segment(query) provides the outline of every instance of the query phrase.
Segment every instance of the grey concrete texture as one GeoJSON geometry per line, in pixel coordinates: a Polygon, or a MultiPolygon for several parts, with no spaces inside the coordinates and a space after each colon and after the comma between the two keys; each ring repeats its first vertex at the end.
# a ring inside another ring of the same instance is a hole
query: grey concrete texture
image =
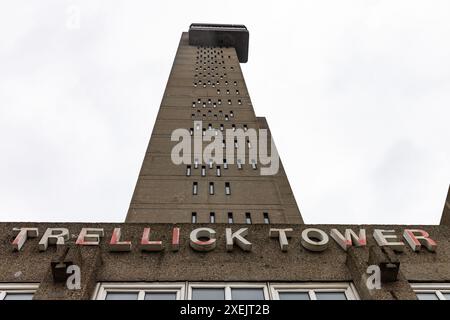
{"type": "Polygon", "coordinates": [[[96,282],[122,282],[192,281],[208,281],[221,282],[226,281],[263,282],[348,281],[354,282],[363,299],[415,299],[409,282],[448,282],[450,278],[450,229],[446,226],[431,226],[319,225],[275,225],[177,224],[181,229],[179,251],[174,252],[170,250],[170,241],[174,224],[126,223],[122,224],[104,223],[0,223],[0,282],[37,282],[41,284],[35,299],[89,299],[92,295],[96,282]],[[393,283],[383,284],[383,289],[367,292],[363,282],[369,259],[369,247],[377,244],[372,236],[375,228],[395,230],[400,239],[404,229],[422,229],[428,232],[438,245],[436,252],[429,252],[425,247],[416,253],[406,245],[404,252],[396,254],[400,262],[400,271],[399,280],[393,283]],[[20,252],[14,252],[11,243],[14,237],[13,227],[38,227],[41,235],[47,227],[68,227],[72,236],[67,245],[73,250],[80,250],[83,289],[74,293],[64,288],[64,284],[54,282],[51,276],[50,262],[58,255],[56,247],[50,246],[46,252],[40,252],[38,248],[39,238],[29,239],[20,252]],[[347,228],[351,228],[357,232],[359,228],[366,228],[368,243],[366,247],[355,247],[346,252],[330,238],[329,246],[324,252],[310,252],[300,244],[301,231],[310,227],[322,229],[328,234],[331,228],[336,228],[342,232],[347,228]],[[198,252],[189,247],[189,233],[198,227],[211,227],[217,232],[217,247],[211,252],[198,252]],[[229,226],[235,231],[242,227],[249,228],[248,240],[253,244],[251,252],[245,252],[236,246],[232,252],[227,252],[225,245],[225,230],[229,226]],[[82,227],[105,228],[105,235],[99,246],[82,246],[73,244],[82,227]],[[133,247],[131,252],[110,252],[108,245],[112,232],[115,227],[122,228],[122,240],[132,240],[133,247]],[[138,247],[144,227],[151,227],[151,240],[162,240],[165,248],[162,252],[141,252],[138,247]],[[294,228],[288,252],[282,252],[277,239],[269,238],[269,228],[294,228]]]}

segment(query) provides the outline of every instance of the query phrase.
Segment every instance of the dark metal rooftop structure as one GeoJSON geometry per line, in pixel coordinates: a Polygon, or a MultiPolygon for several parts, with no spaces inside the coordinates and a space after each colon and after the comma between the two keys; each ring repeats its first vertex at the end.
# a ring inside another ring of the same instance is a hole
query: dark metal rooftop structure
{"type": "Polygon", "coordinates": [[[202,46],[212,46],[235,47],[239,62],[244,63],[248,61],[249,32],[244,25],[230,24],[216,24],[194,23],[190,25],[189,32],[189,45],[202,46]]]}

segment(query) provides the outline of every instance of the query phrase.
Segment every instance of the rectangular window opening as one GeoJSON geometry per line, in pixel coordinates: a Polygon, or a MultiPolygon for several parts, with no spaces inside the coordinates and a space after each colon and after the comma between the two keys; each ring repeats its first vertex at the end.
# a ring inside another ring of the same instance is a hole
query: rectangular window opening
{"type": "Polygon", "coordinates": [[[231,193],[230,183],[229,182],[225,182],[225,193],[226,195],[230,195],[231,193]]]}
{"type": "Polygon", "coordinates": [[[251,214],[248,212],[245,213],[245,218],[246,224],[252,224],[251,214]]]}
{"type": "Polygon", "coordinates": [[[198,193],[198,184],[197,182],[193,182],[193,191],[192,189],[193,195],[197,195],[198,193]]]}

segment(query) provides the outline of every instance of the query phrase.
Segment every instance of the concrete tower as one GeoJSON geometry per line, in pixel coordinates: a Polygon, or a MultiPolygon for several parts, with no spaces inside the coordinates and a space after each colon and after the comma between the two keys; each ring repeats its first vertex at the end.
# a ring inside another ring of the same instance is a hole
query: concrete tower
{"type": "MultiPolygon", "coordinates": [[[[278,173],[271,175],[261,175],[261,168],[265,166],[257,159],[250,158],[250,151],[257,149],[258,144],[245,137],[244,141],[231,140],[231,148],[235,142],[245,145],[246,157],[239,162],[237,156],[228,159],[225,152],[219,161],[204,159],[202,152],[196,151],[192,140],[192,155],[189,163],[174,164],[171,158],[172,148],[180,142],[171,140],[171,135],[174,130],[182,128],[188,130],[190,135],[204,137],[206,133],[215,132],[214,139],[221,133],[223,137],[219,144],[225,143],[227,128],[234,132],[242,129],[245,134],[255,128],[257,134],[260,129],[269,129],[265,117],[256,117],[240,66],[241,62],[247,62],[249,33],[244,25],[232,25],[192,24],[188,33],[182,33],[179,45],[131,202],[125,222],[172,223],[208,222],[223,223],[279,223],[302,224],[303,221],[284,170],[280,161],[278,173]]],[[[211,142],[203,142],[203,149],[211,142]]],[[[271,152],[269,140],[268,147],[271,152]]]]}

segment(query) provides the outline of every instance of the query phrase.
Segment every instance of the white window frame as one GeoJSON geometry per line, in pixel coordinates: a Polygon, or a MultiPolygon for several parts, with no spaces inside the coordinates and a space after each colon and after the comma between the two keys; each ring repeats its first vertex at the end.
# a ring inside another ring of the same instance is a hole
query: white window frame
{"type": "Polygon", "coordinates": [[[442,293],[449,293],[450,295],[450,283],[412,283],[411,286],[415,293],[435,293],[439,300],[447,300],[443,295],[442,293]]]}
{"type": "Polygon", "coordinates": [[[138,292],[138,300],[144,300],[146,292],[155,293],[176,292],[176,300],[185,300],[185,283],[179,282],[180,283],[163,282],[151,283],[147,282],[126,283],[102,282],[104,283],[98,283],[94,292],[92,299],[95,300],[105,300],[107,293],[116,292],[138,292]]]}
{"type": "Polygon", "coordinates": [[[26,293],[24,294],[30,293],[34,295],[40,284],[36,283],[0,283],[0,301],[4,300],[7,294],[11,293],[12,294],[19,294],[26,293]]]}
{"type": "Polygon", "coordinates": [[[263,289],[264,299],[269,301],[271,298],[270,293],[268,289],[267,283],[256,283],[234,282],[207,282],[209,283],[201,282],[189,282],[188,285],[187,296],[187,300],[192,300],[192,289],[201,288],[210,288],[225,289],[225,300],[232,300],[232,294],[231,292],[232,288],[236,288],[251,289],[255,288],[259,289],[263,289]]]}
{"type": "Polygon", "coordinates": [[[279,300],[279,292],[301,292],[308,293],[311,300],[317,300],[316,292],[341,292],[345,293],[347,300],[360,300],[359,296],[353,283],[346,282],[326,283],[269,283],[269,286],[273,300],[279,300]]]}

